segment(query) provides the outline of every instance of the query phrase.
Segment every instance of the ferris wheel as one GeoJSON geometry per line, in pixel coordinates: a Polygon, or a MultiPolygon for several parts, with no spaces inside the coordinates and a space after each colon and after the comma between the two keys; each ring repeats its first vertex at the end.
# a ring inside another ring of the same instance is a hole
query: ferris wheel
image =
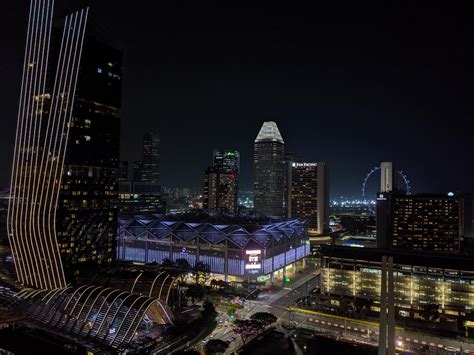
{"type": "MultiPolygon", "coordinates": [[[[363,201],[367,201],[366,194],[366,189],[367,183],[370,177],[375,173],[380,170],[381,170],[381,166],[376,166],[370,171],[364,179],[362,183],[362,189],[361,189],[363,201]]],[[[403,186],[399,186],[403,188],[404,188],[406,193],[409,195],[411,194],[411,186],[407,176],[403,171],[398,171],[397,169],[396,173],[401,177],[400,181],[403,186]]]]}

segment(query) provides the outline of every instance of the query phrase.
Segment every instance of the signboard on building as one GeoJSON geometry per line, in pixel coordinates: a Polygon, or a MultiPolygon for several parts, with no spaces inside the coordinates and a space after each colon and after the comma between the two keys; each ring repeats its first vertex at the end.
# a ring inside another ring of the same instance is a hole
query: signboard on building
{"type": "Polygon", "coordinates": [[[261,250],[246,250],[245,253],[246,254],[245,267],[246,270],[254,270],[256,271],[261,269],[261,250]]]}

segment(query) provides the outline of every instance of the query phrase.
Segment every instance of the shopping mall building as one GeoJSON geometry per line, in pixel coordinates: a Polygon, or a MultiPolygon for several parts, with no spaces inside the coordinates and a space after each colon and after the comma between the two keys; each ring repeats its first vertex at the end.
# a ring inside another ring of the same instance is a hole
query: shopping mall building
{"type": "Polygon", "coordinates": [[[199,261],[209,265],[211,272],[230,282],[239,282],[246,280],[261,282],[272,282],[290,278],[296,271],[304,266],[304,259],[310,252],[309,240],[302,221],[297,219],[282,220],[255,218],[217,214],[190,213],[177,215],[168,215],[136,216],[132,219],[119,220],[117,248],[117,259],[142,263],[160,263],[167,258],[171,260],[186,259],[192,267],[199,261]]]}

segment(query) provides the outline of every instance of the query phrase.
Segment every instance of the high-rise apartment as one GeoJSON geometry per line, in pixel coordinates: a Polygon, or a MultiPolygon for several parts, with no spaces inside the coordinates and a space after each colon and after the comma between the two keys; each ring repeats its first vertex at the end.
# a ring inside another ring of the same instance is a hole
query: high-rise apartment
{"type": "Polygon", "coordinates": [[[285,147],[283,139],[276,123],[272,121],[266,121],[263,124],[254,142],[254,203],[256,211],[265,215],[281,217],[284,216],[285,169],[284,168],[284,157],[285,147]]]}

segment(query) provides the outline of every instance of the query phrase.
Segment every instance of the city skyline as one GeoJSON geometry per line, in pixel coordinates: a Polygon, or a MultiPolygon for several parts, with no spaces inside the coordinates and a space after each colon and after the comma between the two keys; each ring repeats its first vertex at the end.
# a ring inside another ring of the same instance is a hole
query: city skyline
{"type": "MultiPolygon", "coordinates": [[[[470,104],[472,73],[464,70],[474,53],[464,32],[448,25],[454,21],[435,6],[427,12],[413,7],[414,18],[404,14],[403,7],[368,9],[352,9],[363,17],[357,23],[344,12],[341,17],[349,20],[336,27],[328,20],[322,21],[319,14],[303,15],[304,8],[297,9],[281,23],[275,23],[275,16],[265,16],[257,5],[232,13],[224,4],[221,8],[163,5],[158,28],[160,39],[156,46],[149,47],[148,31],[134,27],[146,14],[119,4],[114,5],[114,16],[105,16],[110,4],[106,1],[93,5],[94,13],[91,22],[96,30],[120,43],[126,52],[122,120],[122,160],[137,161],[141,153],[141,138],[147,131],[156,131],[161,137],[161,178],[163,185],[200,187],[200,180],[188,177],[201,175],[203,166],[209,165],[208,152],[217,147],[237,149],[242,155],[241,190],[252,190],[252,144],[256,131],[263,121],[271,119],[276,121],[293,151],[313,161],[326,161],[331,170],[331,199],[342,195],[352,198],[360,197],[360,185],[367,173],[381,161],[392,161],[411,178],[414,192],[473,191],[474,176],[469,143],[474,126],[470,104]],[[222,27],[222,33],[209,35],[210,27],[202,26],[194,35],[196,20],[190,15],[196,13],[213,25],[222,27]],[[238,22],[239,16],[246,18],[255,39],[243,32],[242,38],[233,35],[232,29],[238,22]],[[325,35],[316,39],[319,47],[335,49],[329,53],[311,49],[306,43],[315,29],[325,35]],[[199,43],[208,48],[195,58],[185,56],[199,43]],[[228,122],[218,135],[209,133],[223,116],[228,122]],[[413,48],[425,35],[428,41],[425,53],[413,48]],[[415,15],[424,17],[425,30],[418,27],[415,15]],[[138,59],[149,54],[157,61],[142,63],[138,59]],[[361,24],[365,21],[381,31],[371,31],[361,24]],[[352,55],[342,64],[340,58],[345,52],[352,55]],[[370,17],[375,10],[381,10],[381,17],[370,17]],[[438,30],[437,23],[447,23],[446,27],[438,30]],[[289,56],[288,49],[295,46],[297,50],[289,56]],[[304,20],[300,25],[293,27],[299,18],[304,20]],[[406,45],[393,48],[400,41],[406,45]],[[178,19],[178,25],[167,26],[178,19]]],[[[0,84],[0,93],[5,99],[4,118],[7,128],[0,133],[0,158],[4,168],[0,173],[0,185],[7,187],[11,162],[20,68],[26,22],[27,2],[17,2],[5,5],[11,15],[2,24],[2,33],[12,33],[7,42],[8,49],[0,60],[3,80],[0,84]]],[[[75,0],[56,4],[60,13],[76,4],[75,0]]],[[[268,8],[271,15],[278,15],[283,10],[276,4],[268,8]]],[[[320,5],[320,14],[332,14],[331,8],[320,5]]],[[[472,26],[461,17],[461,22],[465,27],[472,26]]]]}
{"type": "Polygon", "coordinates": [[[0,135],[0,159],[12,165],[0,171],[0,353],[103,354],[360,354],[369,355],[474,353],[474,267],[472,135],[474,131],[472,92],[474,48],[470,39],[474,24],[469,16],[453,16],[447,6],[408,4],[347,5],[293,3],[165,2],[125,4],[108,0],[26,0],[6,3],[7,17],[0,24],[6,56],[0,57],[0,92],[5,120],[0,135]],[[22,41],[22,56],[16,58],[16,45],[22,41]]]}

